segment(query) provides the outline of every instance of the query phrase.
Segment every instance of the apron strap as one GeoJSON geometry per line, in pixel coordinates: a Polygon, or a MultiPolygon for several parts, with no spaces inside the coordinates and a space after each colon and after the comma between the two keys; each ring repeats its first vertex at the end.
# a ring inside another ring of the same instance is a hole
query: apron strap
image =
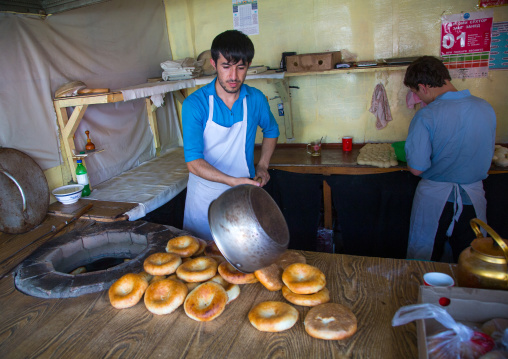
{"type": "Polygon", "coordinates": [[[214,99],[213,95],[209,95],[209,114],[207,122],[210,121],[212,121],[213,117],[214,107],[214,99]]]}
{"type": "Polygon", "coordinates": [[[458,221],[463,210],[463,206],[462,199],[460,193],[460,188],[458,184],[454,182],[452,191],[454,192],[454,215],[446,233],[446,234],[449,238],[452,235],[454,227],[455,222],[459,222],[458,221]]]}

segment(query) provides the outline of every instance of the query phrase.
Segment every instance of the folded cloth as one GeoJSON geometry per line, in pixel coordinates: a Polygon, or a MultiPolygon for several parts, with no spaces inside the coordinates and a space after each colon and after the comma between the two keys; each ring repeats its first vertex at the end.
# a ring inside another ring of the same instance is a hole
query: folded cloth
{"type": "Polygon", "coordinates": [[[407,107],[413,109],[416,104],[420,103],[421,105],[421,107],[425,107],[426,105],[418,96],[409,89],[407,94],[406,97],[406,101],[407,107]]]}
{"type": "Polygon", "coordinates": [[[178,69],[187,68],[202,67],[205,60],[201,60],[197,61],[194,58],[188,57],[180,60],[169,60],[161,63],[160,65],[163,70],[167,70],[178,69]]]}
{"type": "Polygon", "coordinates": [[[170,81],[181,80],[199,77],[203,73],[202,68],[204,60],[197,61],[193,58],[188,57],[180,60],[169,60],[164,62],[160,64],[163,70],[162,77],[164,81],[170,81]]]}
{"type": "Polygon", "coordinates": [[[381,83],[377,84],[373,93],[371,105],[369,111],[375,115],[377,119],[376,124],[376,128],[379,130],[386,127],[387,123],[392,120],[392,118],[387,95],[384,87],[381,83]]]}

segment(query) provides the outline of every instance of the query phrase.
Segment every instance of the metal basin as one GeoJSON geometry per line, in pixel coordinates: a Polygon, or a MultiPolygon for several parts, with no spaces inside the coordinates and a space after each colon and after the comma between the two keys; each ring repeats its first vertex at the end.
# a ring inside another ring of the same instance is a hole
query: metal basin
{"type": "Polygon", "coordinates": [[[259,187],[248,185],[240,185],[227,190],[209,205],[208,215],[210,228],[213,237],[219,249],[227,260],[237,269],[242,272],[250,273],[274,263],[288,248],[289,240],[289,230],[283,215],[275,202],[267,192],[259,187]]]}

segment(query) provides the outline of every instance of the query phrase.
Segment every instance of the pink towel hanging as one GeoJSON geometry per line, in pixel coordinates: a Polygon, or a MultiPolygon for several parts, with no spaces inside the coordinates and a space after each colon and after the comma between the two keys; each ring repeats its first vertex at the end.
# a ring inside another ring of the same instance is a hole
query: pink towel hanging
{"type": "Polygon", "coordinates": [[[386,127],[387,123],[392,120],[392,118],[387,95],[384,86],[380,83],[376,85],[373,93],[371,105],[369,111],[375,115],[377,119],[376,124],[376,128],[379,130],[386,127]]]}

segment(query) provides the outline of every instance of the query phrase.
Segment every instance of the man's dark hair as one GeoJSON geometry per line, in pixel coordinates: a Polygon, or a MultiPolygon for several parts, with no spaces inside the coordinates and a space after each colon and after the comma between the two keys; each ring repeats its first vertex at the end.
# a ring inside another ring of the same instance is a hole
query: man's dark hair
{"type": "Polygon", "coordinates": [[[413,89],[418,89],[418,84],[427,85],[431,87],[440,87],[445,85],[445,80],[451,80],[451,78],[448,70],[445,66],[442,61],[435,57],[431,56],[421,56],[410,64],[406,71],[404,79],[404,85],[413,89]]]}
{"type": "Polygon", "coordinates": [[[228,63],[235,64],[241,61],[247,66],[252,60],[254,56],[254,45],[247,35],[237,30],[228,30],[216,36],[212,43],[211,50],[211,56],[216,64],[221,53],[228,62],[228,63]]]}

